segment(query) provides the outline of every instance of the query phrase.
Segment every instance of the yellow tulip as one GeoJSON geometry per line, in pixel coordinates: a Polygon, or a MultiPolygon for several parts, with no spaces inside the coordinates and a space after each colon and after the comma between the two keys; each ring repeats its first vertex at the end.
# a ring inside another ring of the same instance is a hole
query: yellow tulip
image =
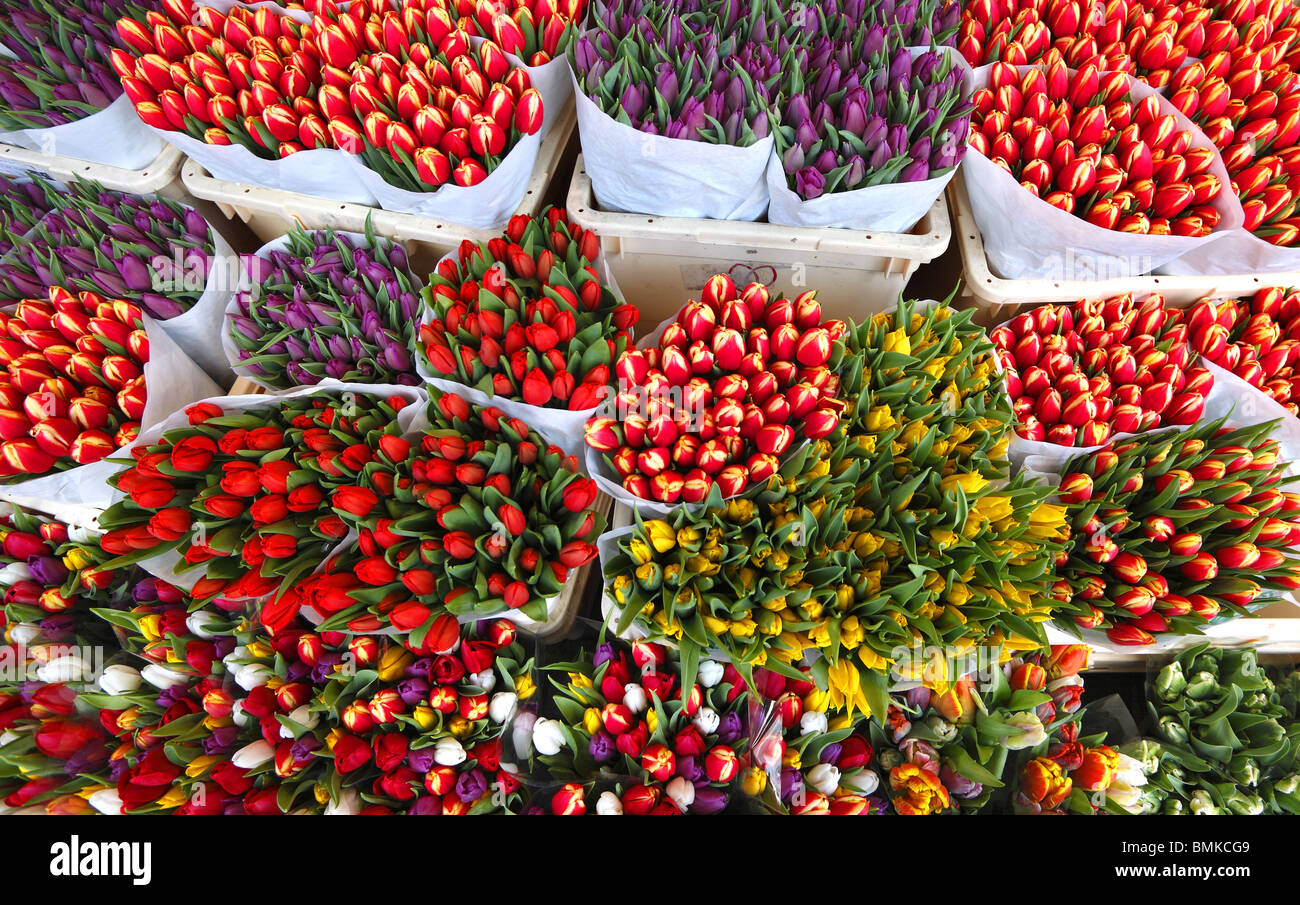
{"type": "Polygon", "coordinates": [[[589,707],[584,711],[583,718],[583,726],[585,730],[589,735],[593,735],[602,728],[602,723],[600,711],[593,707],[589,707]]]}
{"type": "Polygon", "coordinates": [[[531,697],[536,690],[536,685],[531,676],[525,675],[515,679],[515,693],[518,700],[525,700],[531,697]]]}
{"type": "Polygon", "coordinates": [[[411,714],[412,718],[416,721],[420,728],[426,731],[432,729],[436,722],[436,712],[428,704],[422,703],[415,707],[411,714]]]}
{"type": "Polygon", "coordinates": [[[677,542],[677,533],[667,522],[659,520],[644,521],[645,535],[657,553],[665,553],[673,549],[677,542]]]}
{"type": "Polygon", "coordinates": [[[185,766],[185,772],[186,776],[193,779],[203,776],[212,765],[225,759],[218,755],[202,755],[195,758],[185,766]]]}
{"type": "Polygon", "coordinates": [[[767,777],[764,769],[755,765],[746,770],[742,783],[742,789],[745,794],[751,797],[757,797],[764,791],[767,785],[767,777]]]}
{"type": "Polygon", "coordinates": [[[385,682],[393,682],[401,678],[407,667],[414,659],[414,655],[407,649],[399,645],[389,645],[381,656],[378,668],[378,678],[385,682]]]}

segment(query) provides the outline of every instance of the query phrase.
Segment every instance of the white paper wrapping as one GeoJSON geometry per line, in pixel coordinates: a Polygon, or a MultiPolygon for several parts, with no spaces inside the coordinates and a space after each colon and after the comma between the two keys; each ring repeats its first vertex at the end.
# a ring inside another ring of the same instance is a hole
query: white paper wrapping
{"type": "MultiPolygon", "coordinates": [[[[767,220],[771,224],[807,227],[829,227],[876,230],[900,233],[908,232],[930,209],[956,173],[956,166],[944,175],[918,182],[887,184],[828,194],[806,201],[789,187],[780,156],[774,151],[767,165],[765,176],[770,197],[767,220]]],[[[964,59],[953,48],[938,48],[953,60],[955,68],[961,73],[965,98],[973,93],[974,75],[964,59]]],[[[930,48],[908,48],[914,57],[930,48]]]]}
{"type": "Polygon", "coordinates": [[[235,276],[232,272],[238,267],[238,259],[229,244],[213,224],[209,223],[213,238],[213,265],[207,277],[204,291],[189,311],[176,317],[156,322],[188,357],[202,368],[208,375],[223,386],[230,382],[231,373],[220,345],[215,341],[221,332],[222,319],[228,303],[234,294],[235,276]]]}
{"type": "MultiPolygon", "coordinates": [[[[148,445],[157,442],[165,432],[189,427],[189,420],[183,408],[200,401],[216,404],[229,414],[279,405],[284,398],[314,395],[340,395],[347,393],[385,397],[398,395],[412,403],[398,413],[397,423],[403,434],[407,434],[418,417],[422,417],[427,397],[421,388],[368,384],[346,384],[329,379],[319,385],[281,396],[258,394],[227,396],[213,394],[206,398],[190,400],[177,407],[164,418],[142,432],[134,445],[148,445]]],[[[175,568],[184,561],[176,550],[168,550],[138,563],[146,571],[185,590],[190,590],[205,572],[201,567],[178,573],[175,568]]],[[[106,473],[103,484],[110,498],[101,505],[105,508],[126,496],[108,485],[106,478],[118,470],[118,466],[111,466],[106,473]]]]}
{"type": "Polygon", "coordinates": [[[335,149],[317,149],[300,151],[285,159],[269,160],[257,156],[245,148],[237,145],[226,146],[209,144],[177,131],[164,131],[145,126],[188,156],[218,179],[296,193],[324,199],[373,206],[377,200],[356,178],[356,166],[353,162],[354,156],[335,149]]]}
{"type": "Polygon", "coordinates": [[[152,163],[166,145],[138,117],[128,97],[121,95],[107,107],[77,121],[54,127],[0,132],[0,141],[42,153],[79,159],[129,170],[138,170],[152,163]]]}
{"type": "Polygon", "coordinates": [[[169,337],[157,321],[145,316],[144,323],[150,346],[150,359],[143,367],[147,393],[140,434],[135,443],[116,451],[104,460],[6,486],[0,487],[0,500],[40,509],[56,504],[102,509],[111,504],[114,492],[106,480],[120,468],[106,460],[119,457],[173,412],[204,398],[217,395],[222,391],[169,337]]]}
{"type": "Polygon", "coordinates": [[[540,148],[541,132],[522,138],[507,154],[502,163],[478,185],[466,187],[448,183],[431,192],[413,192],[390,185],[379,173],[368,168],[360,156],[348,156],[352,182],[364,189],[381,208],[450,222],[476,229],[492,229],[504,226],[523,201],[540,148]]]}
{"type": "MultiPolygon", "coordinates": [[[[1190,253],[1202,257],[1216,253],[1212,245],[1245,222],[1241,204],[1230,190],[1231,180],[1217,150],[1192,122],[1161,96],[1161,111],[1175,115],[1179,129],[1192,131],[1192,146],[1213,149],[1214,157],[1210,170],[1226,187],[1211,204],[1222,215],[1217,231],[1206,237],[1136,235],[1105,229],[1058,209],[1023,189],[1015,178],[978,152],[967,153],[963,165],[972,210],[982,235],[989,263],[996,274],[1005,279],[1093,280],[1141,275],[1190,253]]],[[[1135,102],[1158,92],[1129,77],[1129,90],[1135,102]]],[[[985,66],[974,71],[975,88],[987,87],[992,66],[985,66]]],[[[1019,67],[1021,72],[1034,67],[1019,67]]]]}
{"type": "Polygon", "coordinates": [[[769,198],[765,172],[775,144],[771,135],[746,148],[651,135],[615,121],[586,96],[574,77],[573,86],[584,164],[599,203],[604,210],[651,214],[660,216],[752,221],[764,216],[769,198]]]}
{"type": "Polygon", "coordinates": [[[1285,274],[1287,278],[1279,280],[1278,284],[1287,286],[1300,284],[1300,248],[1275,246],[1255,236],[1242,227],[1230,231],[1208,248],[1199,253],[1178,258],[1160,267],[1157,271],[1162,274],[1204,276],[1213,276],[1231,274],[1285,274]]]}

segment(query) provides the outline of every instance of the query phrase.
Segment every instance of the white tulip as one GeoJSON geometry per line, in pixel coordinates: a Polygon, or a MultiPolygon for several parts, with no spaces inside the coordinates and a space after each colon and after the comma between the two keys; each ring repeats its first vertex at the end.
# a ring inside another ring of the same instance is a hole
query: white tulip
{"type": "Polygon", "coordinates": [[[355,790],[347,789],[342,791],[337,802],[332,800],[325,805],[324,814],[332,816],[339,815],[353,816],[359,814],[361,807],[359,795],[355,790]]]}
{"type": "Polygon", "coordinates": [[[123,803],[115,788],[106,788],[93,793],[87,800],[93,808],[103,814],[120,815],[122,811],[123,803]]]}
{"type": "Polygon", "coordinates": [[[565,746],[565,739],[562,727],[558,720],[546,718],[542,718],[537,720],[532,729],[532,744],[535,751],[544,756],[556,755],[565,746]]]}
{"type": "Polygon", "coordinates": [[[233,704],[231,717],[236,726],[245,727],[249,725],[253,718],[244,710],[241,701],[237,701],[233,704]]]}
{"type": "Polygon", "coordinates": [[[829,796],[839,787],[840,779],[840,771],[833,764],[818,764],[805,774],[805,781],[823,795],[829,796]]]}
{"type": "Polygon", "coordinates": [[[15,511],[13,505],[4,501],[0,501],[0,518],[11,516],[15,511]]]}
{"type": "Polygon", "coordinates": [[[725,668],[723,664],[713,660],[701,660],[697,670],[697,680],[702,687],[711,688],[719,684],[722,680],[725,668]]]}
{"type": "Polygon", "coordinates": [[[708,736],[716,731],[720,723],[720,716],[714,709],[707,707],[701,707],[694,718],[693,722],[703,735],[708,736]]]}
{"type": "Polygon", "coordinates": [[[124,694],[138,689],[141,683],[141,676],[138,670],[128,665],[122,664],[109,665],[98,680],[98,685],[106,694],[113,695],[124,694]]]}
{"type": "Polygon", "coordinates": [[[454,766],[458,765],[466,760],[467,755],[459,740],[449,737],[438,740],[435,746],[434,759],[437,764],[444,766],[454,766]]]}
{"type": "Polygon", "coordinates": [[[93,543],[99,540],[102,536],[101,532],[83,527],[79,526],[69,526],[68,531],[68,538],[70,542],[83,544],[88,543],[93,543]]]}
{"type": "Polygon", "coordinates": [[[234,676],[235,681],[238,686],[246,691],[251,691],[258,687],[266,684],[273,675],[272,671],[262,663],[250,663],[237,669],[234,676]]]}
{"type": "MultiPolygon", "coordinates": [[[[294,709],[288,716],[289,720],[309,730],[314,729],[318,724],[319,720],[318,716],[310,711],[309,705],[304,704],[294,709]]],[[[283,738],[291,739],[295,736],[292,728],[282,724],[279,735],[283,738]]]]}
{"type": "Polygon", "coordinates": [[[22,562],[13,562],[0,569],[0,586],[9,587],[18,582],[30,580],[32,577],[30,570],[26,564],[22,562]]]}
{"type": "Polygon", "coordinates": [[[496,675],[493,669],[489,668],[479,673],[470,676],[471,683],[482,689],[486,693],[490,693],[496,685],[497,681],[496,675]]]}
{"type": "Polygon", "coordinates": [[[801,716],[800,721],[801,735],[816,734],[822,734],[827,732],[828,726],[828,721],[825,713],[817,711],[804,711],[801,716]]]}
{"type": "Polygon", "coordinates": [[[217,615],[208,611],[200,610],[189,614],[186,620],[186,627],[192,634],[201,639],[210,639],[216,636],[212,633],[207,631],[206,626],[221,620],[217,615]]]}
{"type": "Polygon", "coordinates": [[[19,738],[19,733],[7,729],[0,733],[0,748],[19,738]]]}
{"type": "Polygon", "coordinates": [[[88,678],[93,672],[93,668],[84,658],[74,655],[69,655],[52,659],[38,668],[37,677],[40,681],[50,683],[58,682],[77,681],[88,678]]]}
{"type": "Polygon", "coordinates": [[[234,753],[230,762],[236,767],[242,769],[252,769],[273,759],[275,750],[263,738],[249,744],[234,753]]]}
{"type": "Polygon", "coordinates": [[[511,724],[512,740],[515,751],[523,752],[530,749],[532,732],[536,719],[536,714],[528,709],[516,714],[511,724]]]}
{"type": "Polygon", "coordinates": [[[677,806],[684,814],[695,801],[695,786],[683,776],[676,776],[667,785],[665,791],[667,795],[677,806]]]}
{"type": "Polygon", "coordinates": [[[141,670],[141,677],[150,684],[161,690],[189,682],[189,677],[183,674],[157,664],[149,664],[141,670]]]}
{"type": "Polygon", "coordinates": [[[879,785],[879,776],[874,770],[860,769],[841,774],[839,782],[842,787],[863,795],[869,795],[875,792],[879,785]]]}
{"type": "Polygon", "coordinates": [[[226,665],[228,671],[234,672],[245,662],[251,659],[251,654],[246,646],[242,645],[238,645],[222,658],[222,662],[226,665]]]}
{"type": "Polygon", "coordinates": [[[512,692],[498,692],[491,697],[489,705],[489,717],[492,722],[502,724],[509,720],[516,710],[517,704],[517,695],[512,692]]]}
{"type": "Polygon", "coordinates": [[[623,705],[627,707],[633,714],[638,714],[646,710],[648,706],[647,698],[643,688],[639,684],[633,683],[629,683],[624,686],[624,692],[623,705]]]}
{"type": "Polygon", "coordinates": [[[9,637],[12,644],[19,646],[28,646],[40,637],[40,629],[37,625],[26,623],[19,623],[11,626],[9,630],[9,637]]]}
{"type": "Polygon", "coordinates": [[[597,815],[623,815],[623,806],[621,800],[615,792],[611,790],[605,790],[599,797],[596,803],[596,811],[597,815]]]}
{"type": "Polygon", "coordinates": [[[1114,780],[1136,787],[1144,786],[1147,782],[1147,774],[1143,766],[1142,762],[1126,754],[1120,753],[1114,780]]]}
{"type": "Polygon", "coordinates": [[[1074,675],[1062,677],[1048,682],[1046,686],[1046,692],[1051,693],[1061,688],[1076,685],[1084,685],[1084,680],[1081,674],[1075,674],[1074,675]]]}

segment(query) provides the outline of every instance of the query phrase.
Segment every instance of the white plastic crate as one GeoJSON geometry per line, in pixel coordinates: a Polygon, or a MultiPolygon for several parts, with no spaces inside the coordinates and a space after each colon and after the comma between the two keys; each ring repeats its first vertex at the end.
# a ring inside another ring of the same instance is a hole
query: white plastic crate
{"type": "MultiPolygon", "coordinates": [[[[184,185],[194,197],[214,203],[227,218],[242,221],[263,243],[284,234],[296,223],[307,229],[327,229],[363,233],[369,217],[375,234],[403,242],[418,266],[432,268],[438,260],[467,239],[479,243],[499,235],[501,230],[478,230],[422,216],[379,209],[213,178],[193,160],[187,160],[180,174],[184,185]]],[[[548,185],[555,178],[576,123],[575,107],[569,103],[541,145],[533,174],[517,214],[535,215],[543,208],[548,185]]]]}
{"type": "Polygon", "coordinates": [[[0,144],[0,173],[15,175],[30,171],[57,181],[69,181],[76,177],[95,181],[110,189],[137,195],[157,194],[163,197],[185,203],[190,200],[179,180],[183,155],[170,145],[165,146],[152,163],[140,170],[129,170],[66,156],[45,153],[8,144],[0,144]]]}
{"type": "MultiPolygon", "coordinates": [[[[981,310],[979,321],[987,326],[995,325],[1015,316],[1023,308],[1049,303],[1070,303],[1082,299],[1103,299],[1126,293],[1161,293],[1171,306],[1182,307],[1206,297],[1228,298],[1247,297],[1260,289],[1272,286],[1300,287],[1300,272],[1288,273],[1197,276],[1151,274],[1142,276],[1089,281],[1065,279],[1010,280],[999,277],[991,270],[965,187],[963,174],[960,170],[948,190],[963,267],[962,296],[981,310]]],[[[1200,254],[1214,255],[1216,246],[1211,242],[1200,254]]]]}
{"type": "Polygon", "coordinates": [[[626,301],[641,310],[641,324],[652,325],[672,315],[716,273],[728,273],[739,286],[757,280],[788,295],[814,288],[826,314],[835,317],[860,317],[892,307],[917,267],[940,256],[948,246],[952,227],[942,197],[909,233],[866,232],[846,229],[781,226],[766,223],[658,217],[641,214],[602,211],[597,205],[592,185],[579,154],[565,208],[572,220],[600,235],[602,250],[626,301]]]}

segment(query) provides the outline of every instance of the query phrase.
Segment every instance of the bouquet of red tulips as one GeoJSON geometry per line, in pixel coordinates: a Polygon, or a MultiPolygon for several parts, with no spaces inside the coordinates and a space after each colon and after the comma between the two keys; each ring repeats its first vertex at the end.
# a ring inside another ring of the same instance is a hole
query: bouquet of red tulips
{"type": "Polygon", "coordinates": [[[531,67],[542,66],[562,56],[568,45],[580,29],[587,10],[586,0],[513,0],[503,3],[486,0],[399,0],[399,10],[413,9],[427,15],[438,9],[444,11],[451,19],[471,33],[493,39],[503,50],[520,58],[531,67]]]}
{"type": "Polygon", "coordinates": [[[834,431],[845,404],[839,397],[840,378],[836,373],[848,327],[842,320],[824,320],[814,290],[794,298],[771,297],[766,287],[754,282],[739,290],[728,276],[719,274],[708,279],[698,300],[691,301],[640,349],[626,351],[614,365],[620,388],[610,413],[594,416],[587,424],[588,466],[608,493],[661,503],[702,502],[716,485],[725,499],[774,475],[786,453],[803,441],[820,439],[834,431]],[[620,483],[602,477],[612,472],[620,483]]]}
{"type": "Polygon", "coordinates": [[[1294,215],[1300,193],[1300,93],[1300,76],[1282,61],[1297,41],[1293,34],[1288,43],[1273,40],[1256,54],[1223,51],[1191,63],[1174,74],[1168,87],[1170,103],[1199,125],[1222,154],[1223,160],[1245,213],[1243,228],[1275,246],[1295,246],[1300,239],[1300,219],[1294,215]]]}
{"type": "Polygon", "coordinates": [[[1075,539],[1052,590],[1064,609],[1058,624],[1105,630],[1112,643],[1131,645],[1154,645],[1158,635],[1201,633],[1213,619],[1245,614],[1267,592],[1300,588],[1300,561],[1287,556],[1300,539],[1299,495],[1282,489],[1295,478],[1283,477],[1288,464],[1279,457],[1279,443],[1270,437],[1278,421],[1228,430],[1222,418],[1187,431],[1158,433],[1125,441],[1073,459],[1064,469],[1058,496],[1069,508],[1075,539]]]}
{"type": "Polygon", "coordinates": [[[184,573],[193,571],[202,576],[192,582],[195,599],[261,597],[304,576],[319,563],[324,553],[348,533],[339,513],[375,505],[376,491],[358,485],[361,475],[403,448],[397,415],[417,394],[370,395],[362,385],[335,393],[279,399],[261,397],[201,402],[163,423],[156,436],[133,448],[124,468],[112,476],[111,484],[126,496],[99,516],[103,549],[115,557],[106,567],[115,568],[170,552],[172,557],[146,564],[163,576],[184,583],[184,573]]]}
{"type": "Polygon", "coordinates": [[[389,185],[415,192],[431,191],[445,185],[472,186],[482,182],[523,138],[541,129],[543,101],[524,70],[512,65],[499,45],[485,40],[476,45],[440,5],[423,14],[413,3],[399,12],[383,0],[350,3],[344,12],[330,0],[313,3],[310,22],[265,8],[234,7],[224,13],[183,0],[167,0],[164,21],[119,20],[118,32],[132,52],[116,51],[112,62],[141,119],[155,128],[217,146],[237,144],[259,158],[277,160],[308,149],[337,149],[358,156],[389,185]]]}
{"type": "Polygon", "coordinates": [[[546,620],[550,601],[563,590],[570,573],[596,558],[595,541],[605,520],[592,509],[598,495],[594,482],[578,473],[577,460],[545,442],[524,423],[494,408],[472,405],[459,395],[435,392],[427,411],[431,423],[415,441],[383,437],[383,453],[366,466],[366,487],[339,489],[332,499],[336,512],[360,533],[357,549],[343,552],[318,575],[291,588],[263,612],[263,620],[305,607],[323,618],[323,628],[372,631],[389,626],[410,635],[409,643],[417,647],[444,612],[467,618],[502,614],[512,619],[546,620]]]}
{"type": "Polygon", "coordinates": [[[1134,3],[1127,0],[1111,0],[1096,7],[1072,0],[976,0],[964,5],[956,45],[972,66],[1001,61],[1017,65],[1061,59],[1076,69],[1092,63],[1100,69],[1137,75],[1154,87],[1163,87],[1189,58],[1204,57],[1237,47],[1239,35],[1232,20],[1218,17],[1221,10],[1170,3],[1134,3]]]}
{"type": "Polygon", "coordinates": [[[1163,297],[1153,293],[1136,300],[1130,293],[1101,301],[1083,300],[1071,306],[1047,305],[1017,317],[991,332],[1018,421],[1017,433],[1022,440],[1043,441],[1059,446],[1102,446],[1114,436],[1142,432],[1164,425],[1188,425],[1201,420],[1214,380],[1209,370],[1197,365],[1182,310],[1166,308],[1163,297]]]}
{"type": "Polygon", "coordinates": [[[1194,145],[1194,132],[1180,128],[1177,117],[1164,111],[1159,95],[1149,93],[1137,101],[1131,94],[1127,77],[1119,73],[1101,73],[1091,65],[1072,72],[1064,64],[1019,70],[1008,64],[994,64],[988,86],[975,92],[971,142],[974,148],[1018,180],[1023,188],[1055,207],[1105,229],[1150,235],[1208,236],[1219,223],[1220,213],[1209,205],[1224,185],[1210,169],[1217,159],[1213,148],[1194,145]]]}
{"type": "Polygon", "coordinates": [[[725,808],[740,779],[747,745],[744,684],[736,672],[725,678],[723,665],[710,661],[687,664],[679,663],[673,651],[657,643],[600,643],[591,659],[552,664],[545,669],[565,674],[564,679],[551,677],[556,691],[550,702],[559,718],[541,716],[531,722],[530,749],[557,780],[631,777],[662,790],[662,800],[671,802],[678,813],[712,814],[725,808]],[[683,686],[686,672],[697,673],[689,689],[683,686]]]}
{"type": "MultiPolygon", "coordinates": [[[[13,483],[99,461],[118,448],[133,443],[147,417],[151,357],[168,370],[168,385],[156,391],[162,398],[153,402],[152,412],[216,391],[216,387],[136,306],[122,299],[109,300],[91,292],[74,293],[55,287],[42,299],[24,299],[0,316],[5,335],[0,340],[0,428],[0,482],[13,483]]],[[[94,494],[87,488],[60,486],[60,502],[77,502],[77,495],[94,494]]],[[[22,492],[37,493],[34,483],[22,492]]]]}
{"type": "MultiPolygon", "coordinates": [[[[619,301],[594,267],[599,255],[598,236],[569,221],[563,209],[552,207],[536,218],[515,216],[502,236],[478,245],[464,241],[457,255],[443,259],[423,293],[430,315],[419,328],[420,365],[426,377],[456,381],[493,398],[492,402],[510,410],[512,403],[576,412],[583,422],[609,391],[612,363],[628,348],[639,311],[619,301]]],[[[521,408],[510,412],[534,420],[560,444],[581,431],[581,422],[570,425],[572,418],[547,418],[543,413],[521,408]]]]}
{"type": "Polygon", "coordinates": [[[1202,300],[1188,309],[1185,320],[1191,345],[1205,359],[1231,372],[1267,394],[1293,414],[1300,414],[1300,376],[1295,369],[1300,357],[1300,292],[1278,288],[1261,289],[1249,300],[1202,300]]]}

